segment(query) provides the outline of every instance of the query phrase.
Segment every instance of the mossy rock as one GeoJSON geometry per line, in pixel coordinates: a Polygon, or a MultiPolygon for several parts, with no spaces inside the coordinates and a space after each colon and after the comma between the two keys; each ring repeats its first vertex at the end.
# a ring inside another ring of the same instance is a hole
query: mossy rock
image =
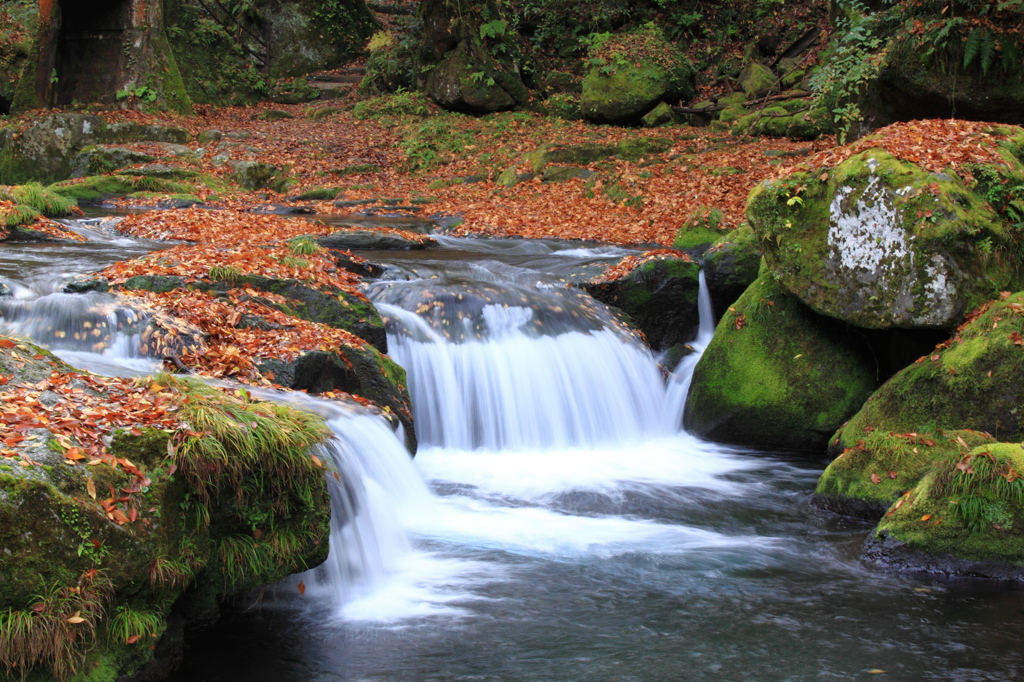
{"type": "Polygon", "coordinates": [[[739,76],[739,84],[748,99],[752,99],[766,94],[776,84],[777,79],[773,71],[767,67],[757,62],[751,62],[742,70],[739,76]]]}
{"type": "Polygon", "coordinates": [[[288,174],[289,170],[269,163],[254,161],[237,161],[231,163],[232,170],[231,179],[243,188],[248,190],[269,189],[281,193],[285,193],[293,181],[288,174]]]}
{"type": "Polygon", "coordinates": [[[785,137],[810,140],[832,132],[834,128],[828,110],[822,107],[810,108],[801,100],[777,103],[758,111],[743,114],[732,122],[731,132],[735,135],[752,135],[774,137],[785,137]]]}
{"type": "Polygon", "coordinates": [[[132,196],[138,193],[157,192],[164,194],[189,194],[194,188],[189,184],[167,179],[115,174],[109,175],[94,176],[57,183],[50,187],[56,194],[74,200],[82,205],[97,205],[107,198],[132,196]]]}
{"type": "Polygon", "coordinates": [[[703,267],[708,288],[716,318],[721,316],[743,293],[757,278],[761,262],[761,255],[758,241],[748,223],[743,223],[739,227],[720,236],[703,254],[703,267]]]}
{"type": "Polygon", "coordinates": [[[239,278],[234,284],[286,297],[289,302],[285,304],[266,303],[294,317],[346,330],[365,340],[383,353],[387,353],[387,341],[383,322],[377,310],[369,300],[343,292],[327,293],[291,280],[278,280],[250,275],[239,278]]]}
{"type": "Polygon", "coordinates": [[[1024,446],[1018,443],[993,443],[968,449],[935,464],[916,486],[889,509],[865,546],[865,556],[869,560],[894,569],[936,573],[949,576],[977,577],[1001,580],[1024,580],[1024,482],[1020,472],[1024,472],[1024,446]]]}
{"type": "Polygon", "coordinates": [[[660,101],[693,98],[694,70],[687,60],[670,44],[652,23],[636,29],[615,35],[591,48],[591,65],[583,81],[581,100],[581,110],[585,119],[593,122],[623,124],[637,122],[660,101]]]}
{"type": "Polygon", "coordinates": [[[1016,244],[1021,237],[1004,223],[984,199],[967,188],[959,178],[928,172],[877,147],[857,154],[825,173],[818,171],[793,174],[781,180],[764,182],[753,190],[747,202],[747,218],[761,242],[765,260],[788,290],[818,312],[866,328],[951,328],[960,323],[965,312],[996,296],[999,291],[1014,287],[1021,277],[1016,244]]]}
{"type": "Polygon", "coordinates": [[[471,58],[467,53],[464,45],[460,44],[458,48],[450,53],[428,73],[426,84],[426,94],[437,104],[447,109],[466,112],[485,113],[511,109],[516,105],[518,92],[510,93],[495,77],[493,60],[483,52],[477,51],[477,58],[471,58]]]}
{"type": "Polygon", "coordinates": [[[750,115],[748,109],[741,103],[733,103],[726,106],[719,114],[717,121],[727,127],[750,115]]]}
{"type": "Polygon", "coordinates": [[[188,97],[195,103],[221,105],[239,105],[252,103],[266,96],[269,91],[265,76],[257,70],[229,31],[216,22],[211,22],[207,14],[199,5],[179,0],[164,0],[163,4],[168,41],[183,81],[188,97]]]}
{"type": "Polygon", "coordinates": [[[899,371],[879,388],[839,433],[833,447],[833,453],[855,446],[869,428],[884,432],[900,432],[968,429],[992,434],[1000,440],[1024,440],[1024,382],[1020,381],[1024,367],[1024,339],[1024,291],[992,304],[986,311],[963,328],[949,344],[899,371]]]}
{"type": "Polygon", "coordinates": [[[968,430],[907,432],[893,432],[868,427],[859,434],[843,428],[829,452],[836,452],[840,443],[851,443],[848,447],[843,448],[819,479],[813,501],[815,506],[840,514],[874,520],[881,519],[887,509],[905,493],[917,485],[934,464],[957,455],[962,449],[995,442],[993,438],[980,432],[968,430]]]}
{"type": "Polygon", "coordinates": [[[330,391],[342,391],[367,398],[393,417],[403,428],[406,447],[411,454],[416,454],[417,444],[411,409],[411,401],[406,385],[406,371],[387,356],[368,345],[363,347],[340,347],[333,351],[310,351],[289,362],[268,358],[259,363],[260,371],[273,374],[275,382],[286,387],[314,394],[330,391]]]}
{"type": "Polygon", "coordinates": [[[606,282],[584,284],[583,289],[596,299],[621,310],[629,315],[634,325],[643,332],[652,348],[660,350],[674,345],[691,341],[696,335],[699,319],[697,304],[700,266],[693,260],[666,257],[648,261],[624,277],[606,282]]]}
{"type": "MultiPolygon", "coordinates": [[[[203,424],[204,435],[173,434],[160,419],[163,412],[140,410],[131,426],[98,425],[108,445],[98,456],[111,460],[96,467],[64,460],[76,456],[46,425],[31,431],[36,438],[7,445],[38,466],[0,468],[0,614],[26,622],[27,631],[50,633],[28,665],[29,679],[62,678],[51,662],[80,669],[84,662],[95,679],[97,662],[109,681],[119,674],[132,674],[153,656],[152,637],[163,633],[173,604],[187,593],[208,592],[215,611],[217,599],[274,582],[322,562],[327,555],[331,505],[323,469],[310,457],[311,449],[331,436],[321,418],[289,408],[260,402],[173,377],[159,376],[146,387],[110,387],[74,370],[41,348],[19,342],[26,350],[0,348],[0,370],[13,380],[0,387],[2,395],[27,382],[78,385],[80,394],[44,392],[45,400],[64,406],[77,402],[80,409],[113,404],[134,389],[150,403],[180,410],[180,417],[191,425],[203,424]],[[123,626],[143,638],[124,641],[123,626]],[[232,544],[245,543],[248,553],[231,552],[232,544]],[[239,437],[237,423],[247,423],[246,435],[239,437]]],[[[5,657],[24,654],[23,629],[5,631],[5,657]]]]}
{"type": "Polygon", "coordinates": [[[98,145],[94,145],[85,148],[74,157],[72,164],[71,178],[79,178],[94,175],[100,175],[112,172],[130,166],[153,161],[155,157],[149,154],[121,147],[98,145]]]}
{"type": "Polygon", "coordinates": [[[655,107],[642,117],[641,121],[644,126],[650,128],[671,125],[679,122],[679,118],[670,105],[664,102],[659,102],[655,107]]]}
{"type": "Polygon", "coordinates": [[[867,348],[859,346],[841,326],[811,311],[790,295],[767,273],[763,273],[721,318],[714,337],[695,368],[684,417],[684,427],[695,435],[721,442],[764,448],[823,450],[831,434],[860,407],[876,385],[876,371],[867,348]]]}
{"type": "Polygon", "coordinates": [[[633,162],[669,151],[673,147],[673,142],[670,138],[647,136],[640,136],[624,140],[618,145],[615,154],[619,158],[633,162]]]}
{"type": "Polygon", "coordinates": [[[699,254],[704,252],[712,244],[724,236],[721,226],[723,213],[717,208],[698,207],[692,215],[686,220],[677,233],[673,242],[673,248],[699,254]]]}

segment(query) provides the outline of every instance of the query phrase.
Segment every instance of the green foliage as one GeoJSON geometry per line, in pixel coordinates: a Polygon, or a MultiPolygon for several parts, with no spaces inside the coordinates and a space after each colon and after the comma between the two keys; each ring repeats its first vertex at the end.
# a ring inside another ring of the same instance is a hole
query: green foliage
{"type": "Polygon", "coordinates": [[[566,58],[581,55],[587,48],[587,37],[592,34],[611,31],[636,16],[642,11],[638,4],[621,0],[515,0],[512,4],[512,23],[519,31],[529,36],[535,50],[566,58]]]}
{"type": "Polygon", "coordinates": [[[119,101],[129,98],[134,98],[143,103],[151,104],[157,101],[159,94],[156,90],[146,85],[143,85],[132,89],[121,90],[116,93],[116,99],[119,101]]]}
{"type": "Polygon", "coordinates": [[[38,183],[28,183],[23,185],[13,186],[7,191],[0,191],[0,198],[11,200],[47,217],[64,217],[72,214],[76,206],[76,202],[60,195],[38,183]]]}
{"type": "Polygon", "coordinates": [[[317,253],[322,250],[315,240],[311,236],[303,235],[289,240],[288,245],[290,251],[297,255],[311,255],[317,253]]]}
{"type": "Polygon", "coordinates": [[[357,118],[367,120],[376,120],[394,117],[411,117],[424,118],[428,116],[430,111],[426,97],[420,92],[398,90],[393,94],[376,97],[357,103],[352,114],[357,118]]]}
{"type": "Polygon", "coordinates": [[[243,273],[236,268],[229,266],[214,266],[209,269],[208,277],[213,281],[236,282],[242,277],[243,273]]]}
{"type": "Polygon", "coordinates": [[[152,639],[164,630],[165,626],[163,614],[146,611],[136,611],[125,605],[118,605],[107,626],[107,635],[109,640],[113,642],[132,644],[141,638],[152,639]]]}
{"type": "Polygon", "coordinates": [[[199,382],[161,375],[158,380],[189,394],[189,402],[181,408],[181,416],[197,435],[187,437],[177,445],[175,458],[179,471],[189,482],[201,502],[206,503],[222,484],[233,491],[240,505],[247,498],[245,484],[276,500],[275,504],[282,508],[289,506],[287,496],[307,478],[322,476],[322,471],[310,458],[308,449],[328,439],[330,432],[319,417],[281,405],[232,397],[199,382]]]}
{"type": "Polygon", "coordinates": [[[932,492],[933,496],[951,498],[951,505],[954,512],[969,530],[978,531],[995,525],[1008,530],[1013,521],[1006,505],[1020,509],[1024,504],[1024,480],[1014,468],[1014,463],[1002,457],[998,457],[987,447],[963,456],[948,460],[939,465],[932,492]]]}
{"type": "Polygon", "coordinates": [[[869,83],[877,76],[889,45],[887,38],[883,36],[881,24],[876,16],[862,14],[860,0],[846,0],[839,5],[848,8],[855,18],[849,21],[845,29],[837,32],[829,49],[830,55],[823,66],[811,79],[811,88],[815,94],[815,106],[822,106],[833,113],[833,119],[840,144],[845,142],[855,125],[863,119],[860,101],[869,83]]]}
{"type": "Polygon", "coordinates": [[[106,605],[112,595],[112,584],[103,572],[91,570],[81,576],[75,586],[47,585],[21,610],[8,609],[0,612],[0,667],[20,670],[23,674],[37,666],[47,668],[57,680],[62,680],[76,673],[84,661],[85,652],[94,640],[97,623],[103,616],[106,605]]]}
{"type": "Polygon", "coordinates": [[[413,127],[411,133],[406,136],[401,145],[406,155],[405,168],[413,173],[426,171],[448,162],[453,155],[460,152],[473,141],[472,135],[451,123],[456,115],[449,115],[432,118],[417,126],[413,127]]]}

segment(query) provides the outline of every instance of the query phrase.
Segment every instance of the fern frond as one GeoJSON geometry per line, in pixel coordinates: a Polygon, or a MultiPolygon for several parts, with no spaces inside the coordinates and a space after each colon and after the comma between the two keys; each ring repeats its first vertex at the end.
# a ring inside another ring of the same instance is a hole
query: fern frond
{"type": "Polygon", "coordinates": [[[981,65],[983,75],[986,75],[994,60],[996,55],[996,41],[995,34],[986,30],[984,32],[981,47],[981,65]]]}
{"type": "Polygon", "coordinates": [[[975,28],[967,36],[964,47],[964,55],[963,68],[966,70],[978,55],[981,48],[983,29],[979,28],[975,28]]]}

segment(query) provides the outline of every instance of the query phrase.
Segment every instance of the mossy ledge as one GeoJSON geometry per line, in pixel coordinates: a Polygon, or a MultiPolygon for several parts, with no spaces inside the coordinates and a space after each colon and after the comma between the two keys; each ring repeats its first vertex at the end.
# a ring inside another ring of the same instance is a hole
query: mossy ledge
{"type": "Polygon", "coordinates": [[[255,400],[243,391],[218,390],[197,381],[162,375],[129,381],[101,379],[75,370],[41,349],[13,338],[0,352],[0,374],[6,414],[31,414],[31,401],[43,393],[52,413],[76,411],[80,420],[98,405],[110,412],[96,422],[94,437],[22,420],[29,428],[10,431],[24,438],[7,444],[0,462],[0,652],[0,669],[8,677],[26,674],[33,680],[87,679],[96,682],[143,676],[167,640],[180,639],[185,618],[215,620],[220,600],[318,565],[327,557],[330,511],[323,457],[318,448],[331,434],[321,418],[283,406],[255,400]]]}
{"type": "Polygon", "coordinates": [[[902,496],[887,513],[866,544],[865,557],[870,561],[901,570],[937,573],[949,576],[976,577],[1001,580],[1024,581],[1024,481],[1018,473],[1024,471],[1024,446],[1017,443],[994,443],[970,449],[964,447],[961,453],[936,464],[914,489],[902,496]]]}

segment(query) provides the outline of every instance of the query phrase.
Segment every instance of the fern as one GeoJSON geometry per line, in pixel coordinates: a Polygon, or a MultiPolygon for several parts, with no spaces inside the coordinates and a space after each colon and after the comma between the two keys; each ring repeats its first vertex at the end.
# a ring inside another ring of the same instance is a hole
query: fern
{"type": "Polygon", "coordinates": [[[963,68],[967,69],[977,56],[981,47],[983,29],[979,28],[975,28],[967,36],[964,46],[964,53],[963,68]]]}
{"type": "Polygon", "coordinates": [[[983,35],[981,50],[981,63],[983,75],[987,75],[989,69],[994,61],[996,53],[996,41],[995,34],[986,30],[983,35]]]}

